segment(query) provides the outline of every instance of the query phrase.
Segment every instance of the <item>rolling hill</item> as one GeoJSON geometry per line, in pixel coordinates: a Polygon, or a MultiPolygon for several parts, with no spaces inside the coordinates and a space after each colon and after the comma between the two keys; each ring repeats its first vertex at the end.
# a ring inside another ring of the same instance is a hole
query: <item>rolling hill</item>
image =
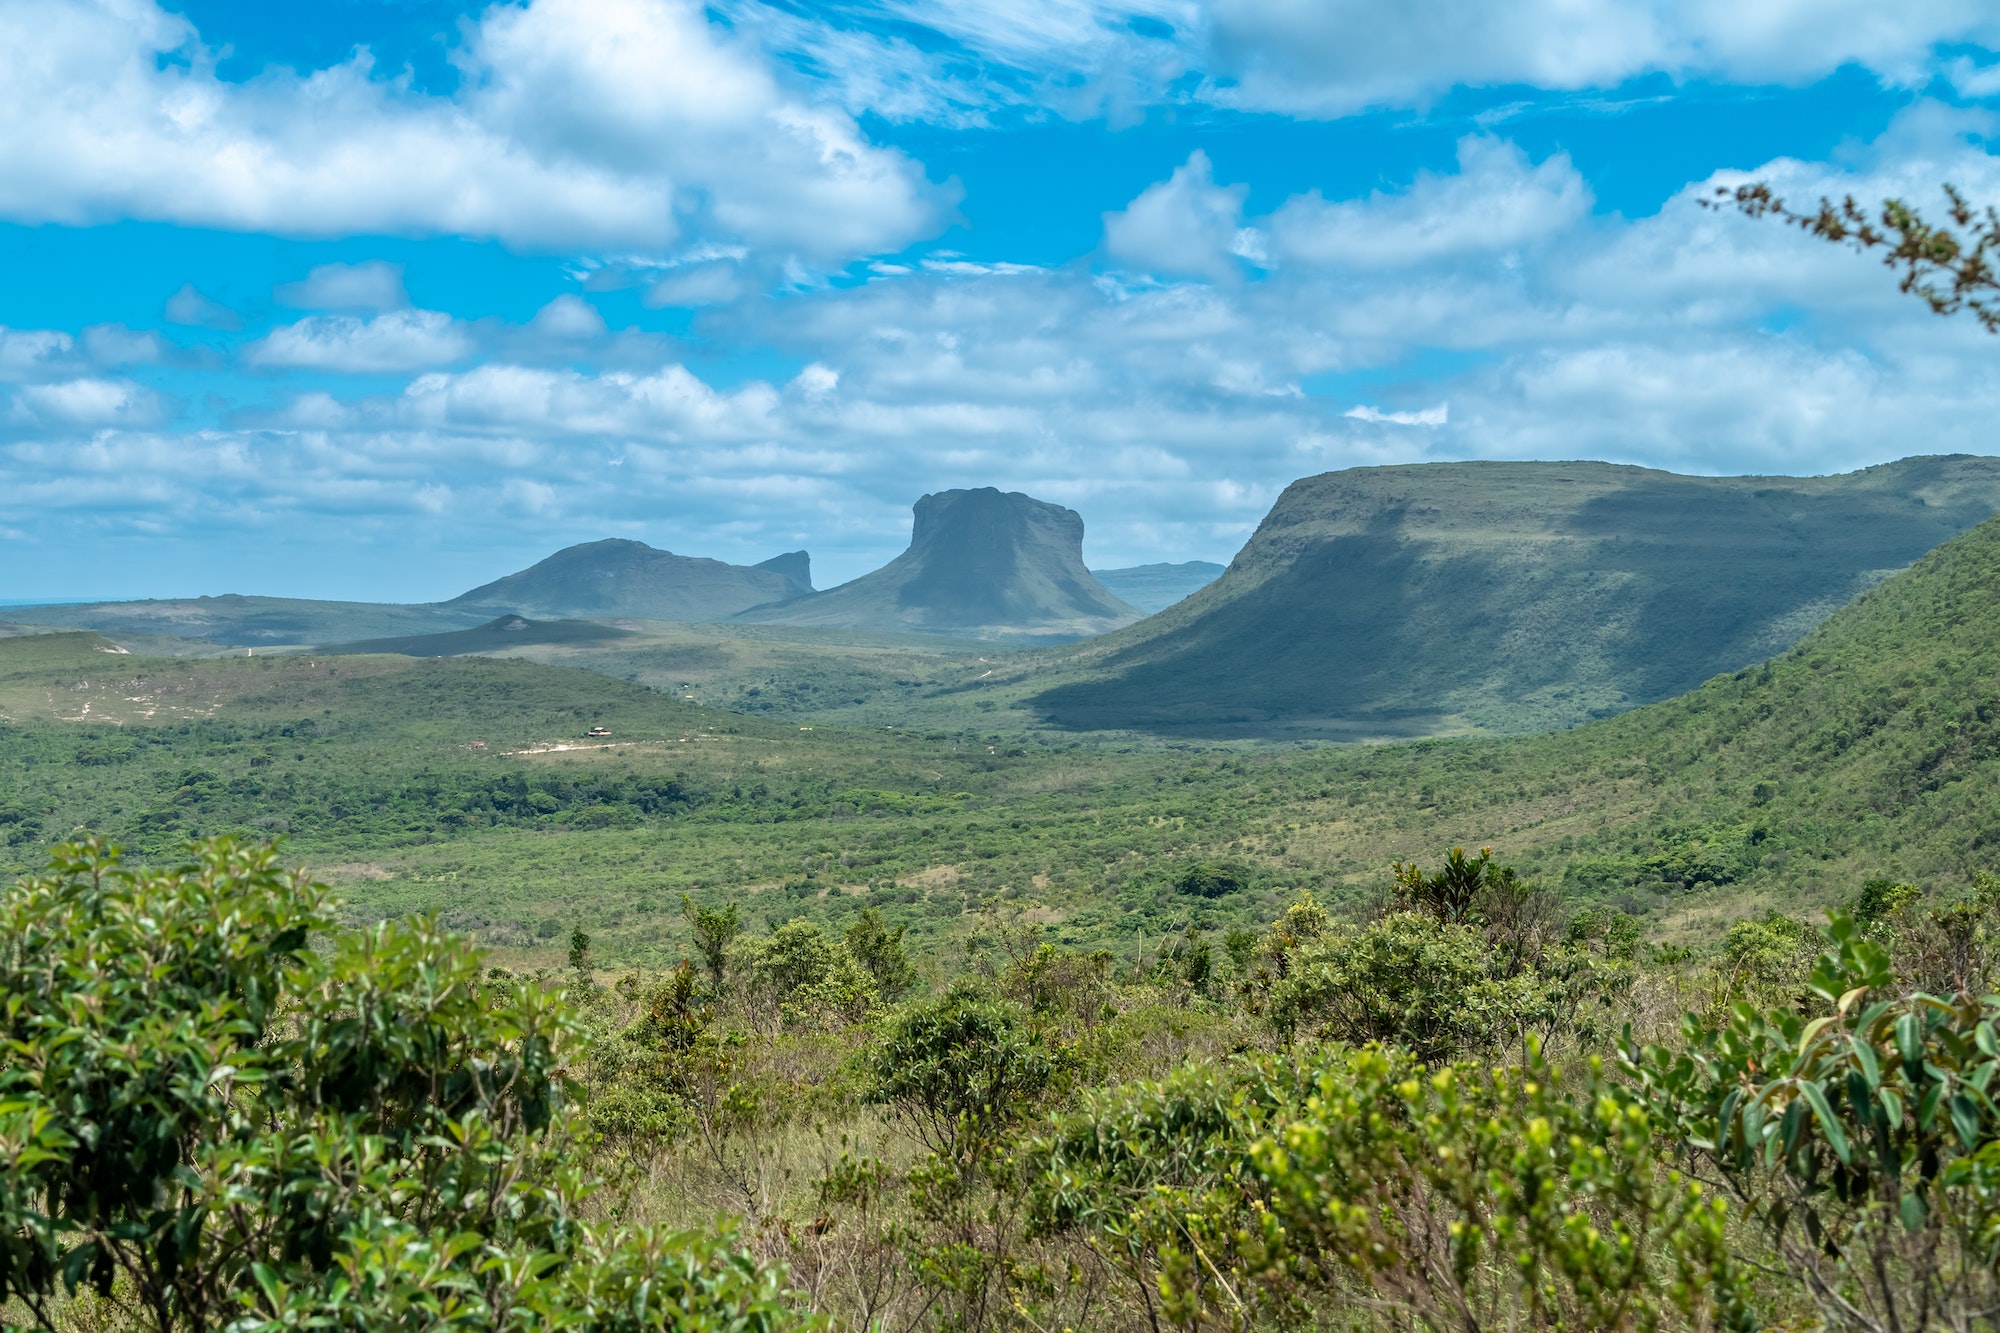
{"type": "Polygon", "coordinates": [[[756,606],[789,601],[812,593],[806,553],[793,552],[756,566],[738,566],[707,558],[681,556],[628,539],[608,539],[568,547],[521,571],[473,589],[441,605],[447,609],[482,608],[544,619],[629,617],[685,621],[719,620],[756,606]]]}
{"type": "Polygon", "coordinates": [[[749,611],[736,618],[749,622],[1002,639],[1063,639],[1098,634],[1140,618],[1140,612],[1111,593],[1084,566],[1082,559],[1083,520],[1074,510],[990,487],[928,494],[915,503],[911,546],[887,566],[846,584],[784,604],[749,611]]]}
{"type": "Polygon", "coordinates": [[[1911,459],[1832,477],[1690,477],[1602,463],[1457,463],[1357,469],[1308,478],[1289,487],[1222,578],[1159,615],[1075,651],[1028,701],[1048,723],[1069,728],[1126,728],[1184,735],[1418,735],[1471,729],[1518,732],[1564,727],[1674,695],[1721,671],[1733,670],[1782,650],[1857,593],[2000,509],[2000,459],[1957,456],[1911,459]]]}

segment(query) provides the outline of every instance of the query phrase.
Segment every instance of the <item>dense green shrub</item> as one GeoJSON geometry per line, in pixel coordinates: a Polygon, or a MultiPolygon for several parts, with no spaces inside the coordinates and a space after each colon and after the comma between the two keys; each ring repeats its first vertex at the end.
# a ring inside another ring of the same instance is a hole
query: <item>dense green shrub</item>
{"type": "Polygon", "coordinates": [[[742,979],[750,1011],[766,1023],[785,1028],[831,1028],[862,1021],[880,1002],[876,981],[853,957],[842,942],[831,938],[814,922],[794,919],[764,937],[738,937],[730,951],[731,965],[742,979]]]}
{"type": "MultiPolygon", "coordinates": [[[[1415,1325],[1438,1331],[1502,1327],[1577,1329],[1653,1328],[1676,1313],[1696,1326],[1754,1328],[1744,1268],[1731,1255],[1723,1205],[1673,1172],[1648,1111],[1603,1081],[1594,1062],[1568,1081],[1531,1046],[1528,1062],[1516,1069],[1462,1064],[1431,1072],[1400,1053],[1375,1049],[1329,1054],[1302,1106],[1279,1115],[1250,1148],[1250,1168],[1262,1205],[1242,1247],[1245,1273],[1267,1277],[1266,1301],[1289,1296],[1309,1310],[1313,1291],[1338,1293],[1393,1310],[1415,1325]]],[[[1166,1264],[1165,1277],[1189,1311],[1234,1299],[1190,1253],[1166,1264]]]]}
{"type": "Polygon", "coordinates": [[[870,907],[848,925],[843,941],[850,957],[869,973],[882,997],[889,1002],[900,1000],[915,984],[916,974],[904,946],[905,926],[887,927],[879,910],[870,907]]]}
{"type": "Polygon", "coordinates": [[[1740,1004],[1715,1021],[1688,1019],[1682,1050],[1625,1042],[1623,1062],[1658,1121],[1706,1174],[1741,1200],[1831,1327],[1910,1332],[1980,1326],[2000,1303],[2000,1112],[1992,1099],[2000,1069],[2000,997],[1962,992],[1947,999],[1898,987],[1889,952],[1850,917],[1834,918],[1829,947],[1809,974],[1810,1010],[1740,1004]]]}
{"type": "Polygon", "coordinates": [[[1432,1071],[1400,1051],[1330,1047],[1289,1060],[1266,1056],[1221,1067],[1188,1067],[1160,1081],[1097,1092],[1024,1150],[1033,1228],[1040,1234],[1078,1237],[1126,1280],[1153,1320],[1182,1328],[1304,1327],[1331,1311],[1377,1310],[1389,1326],[1449,1330],[1502,1327],[1605,1329],[1651,1328],[1677,1316],[1696,1326],[1750,1327],[1746,1272],[1729,1251],[1723,1207],[1671,1171],[1651,1116],[1591,1067],[1567,1081],[1534,1050],[1519,1068],[1455,1065],[1432,1071]]]}
{"type": "Polygon", "coordinates": [[[870,1061],[869,1101],[888,1106],[928,1149],[948,1159],[965,1156],[1038,1109],[1054,1087],[1068,1063],[1068,1052],[1051,1045],[1025,1012],[1012,1003],[987,998],[969,986],[958,986],[939,1000],[909,1004],[889,1017],[870,1061]]]}
{"type": "Polygon", "coordinates": [[[1250,886],[1251,874],[1242,867],[1218,862],[1199,862],[1182,869],[1174,878],[1174,887],[1181,893],[1205,899],[1215,899],[1240,892],[1250,886]]]}
{"type": "Polygon", "coordinates": [[[722,1237],[599,1230],[578,1211],[589,1189],[564,1070],[577,1034],[558,997],[533,985],[484,978],[479,954],[418,919],[334,934],[322,889],[278,869],[272,850],[222,839],[201,846],[192,862],[172,870],[131,871],[102,843],[60,847],[48,873],[21,882],[0,901],[0,1292],[40,1328],[62,1327],[66,1299],[86,1284],[115,1306],[118,1325],[155,1330],[435,1327],[483,1330],[529,1326],[774,1329],[796,1326],[777,1276],[732,1252],[722,1237]]]}

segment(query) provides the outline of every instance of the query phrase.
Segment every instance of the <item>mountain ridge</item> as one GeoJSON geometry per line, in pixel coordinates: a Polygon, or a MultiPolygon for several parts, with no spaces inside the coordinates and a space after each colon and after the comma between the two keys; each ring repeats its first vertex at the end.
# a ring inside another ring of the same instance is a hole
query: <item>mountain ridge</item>
{"type": "Polygon", "coordinates": [[[1221,576],[1228,566],[1206,561],[1190,560],[1176,563],[1163,562],[1113,569],[1095,569],[1090,572],[1113,594],[1148,614],[1154,614],[1184,599],[1221,576]]]}

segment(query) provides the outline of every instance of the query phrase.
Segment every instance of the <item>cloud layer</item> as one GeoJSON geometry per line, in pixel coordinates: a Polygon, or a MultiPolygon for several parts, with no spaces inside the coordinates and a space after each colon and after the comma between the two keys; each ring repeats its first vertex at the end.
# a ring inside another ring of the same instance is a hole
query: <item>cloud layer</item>
{"type": "Polygon", "coordinates": [[[127,217],[291,235],[440,234],[492,237],[517,246],[558,250],[622,248],[664,253],[698,238],[722,238],[822,265],[900,246],[941,226],[950,202],[906,156],[869,143],[848,114],[785,91],[765,58],[713,24],[693,0],[547,0],[495,5],[469,24],[454,55],[462,81],[455,97],[427,96],[376,70],[365,48],[344,64],[302,75],[275,68],[243,84],[224,80],[193,25],[149,0],[0,0],[0,216],[73,224],[127,217]]]}
{"type": "Polygon", "coordinates": [[[831,7],[834,21],[808,22],[788,7],[738,0],[729,11],[738,24],[823,79],[851,111],[970,125],[1027,105],[1068,115],[1134,119],[1147,104],[1182,99],[1305,117],[1334,117],[1376,107],[1423,107],[1458,86],[1575,90],[1610,87],[1649,74],[1749,83],[1804,84],[1850,64],[1907,87],[1944,74],[1970,96],[1990,96],[1995,69],[1949,49],[1957,44],[2000,45],[2000,14],[1981,0],[1922,0],[1891,6],[1864,0],[1531,0],[1502,6],[1470,0],[1147,0],[1054,0],[1027,6],[1008,0],[857,0],[831,7]]]}
{"type": "MultiPolygon", "coordinates": [[[[1293,477],[1349,465],[1455,457],[1599,457],[1692,471],[1823,472],[1916,452],[1985,451],[2000,401],[1988,335],[1925,314],[1872,265],[1786,229],[1696,207],[1695,200],[1738,176],[1693,183],[1656,216],[1629,222],[1590,215],[1588,188],[1569,161],[1480,136],[1461,144],[1458,170],[1352,200],[1297,195],[1260,216],[1198,156],[1106,218],[1102,262],[1055,270],[948,262],[847,287],[735,302],[699,317],[703,341],[769,348],[804,368],[721,388],[668,343],[629,344],[577,295],[562,296],[519,327],[465,322],[425,309],[308,314],[244,346],[243,361],[261,370],[390,376],[401,388],[300,388],[256,421],[196,433],[171,429],[172,404],[117,372],[116,359],[144,355],[128,333],[85,339],[29,330],[0,331],[0,378],[10,382],[0,450],[0,525],[19,527],[39,512],[90,509],[96,523],[234,520],[303,534],[419,522],[489,532],[497,522],[525,549],[619,531],[740,560],[808,544],[834,575],[858,574],[899,547],[916,493],[949,485],[1002,484],[1079,507],[1099,563],[1228,555],[1293,477]]],[[[1792,195],[1906,193],[1951,178],[1980,198],[2000,197],[2000,170],[1959,113],[1920,104],[1844,169],[1779,160],[1763,172],[1792,195]]],[[[307,281],[319,300],[369,305],[325,273],[307,281]]]]}
{"type": "MultiPolygon", "coordinates": [[[[2000,62],[1949,43],[2000,41],[1985,4],[1534,0],[1506,14],[1446,0],[1387,7],[1285,0],[1138,3],[882,0],[782,9],[745,0],[712,14],[688,0],[524,0],[480,10],[455,38],[456,90],[433,95],[375,67],[365,49],[333,68],[225,80],[200,33],[152,0],[0,1],[0,218],[68,224],[120,218],[360,240],[250,293],[173,273],[148,300],[173,329],[0,327],[0,535],[125,561],[145,543],[346,553],[425,541],[500,551],[481,579],[564,542],[617,534],[743,561],[806,545],[830,577],[858,575],[898,549],[919,492],[993,483],[1078,507],[1097,564],[1228,556],[1292,478],[1344,466],[1464,457],[1599,457],[1691,471],[1830,472],[1914,452],[1987,451],[2000,397],[1986,335],[1924,314],[1874,265],[1779,227],[1696,206],[1740,173],[1692,180],[1653,217],[1606,213],[1580,161],[1486,130],[1461,137],[1453,165],[1374,190],[1261,192],[1194,150],[1128,190],[1067,262],[905,249],[945,225],[955,197],[912,158],[864,134],[862,113],[960,126],[1069,115],[1125,123],[1164,103],[1333,117],[1363,106],[1417,107],[1465,83],[1591,89],[1643,74],[1799,81],[1857,62],[1885,81],[1932,87],[1872,140],[1844,143],[1832,162],[1768,161],[1757,172],[1794,200],[1896,194],[1935,205],[1939,181],[2000,200],[1993,114],[1951,100],[2000,95],[2000,62]],[[367,249],[380,233],[477,237],[559,256],[544,288],[503,316],[468,312],[367,249]]],[[[439,597],[457,591],[434,564],[385,555],[386,573],[347,594],[439,597]]],[[[224,575],[293,590],[280,562],[235,559],[224,575]]]]}

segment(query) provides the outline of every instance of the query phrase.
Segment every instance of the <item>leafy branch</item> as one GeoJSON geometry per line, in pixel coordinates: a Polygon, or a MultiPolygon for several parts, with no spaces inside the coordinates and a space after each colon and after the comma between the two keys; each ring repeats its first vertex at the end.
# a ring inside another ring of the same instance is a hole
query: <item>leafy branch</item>
{"type": "Polygon", "coordinates": [[[1719,209],[1734,207],[1751,218],[1773,216],[1829,243],[1848,245],[1863,254],[1881,250],[1884,265],[1900,272],[1899,291],[1915,295],[1940,316],[1968,309],[1989,332],[2000,333],[2000,278],[1993,261],[2000,252],[2000,213],[1993,208],[1975,209],[1952,184],[1944,184],[1951,226],[1928,224],[1916,209],[1899,199],[1886,199],[1873,216],[1850,195],[1837,205],[1823,196],[1816,212],[1794,211],[1763,181],[1734,188],[1718,187],[1715,199],[1700,201],[1704,207],[1719,209]]]}

